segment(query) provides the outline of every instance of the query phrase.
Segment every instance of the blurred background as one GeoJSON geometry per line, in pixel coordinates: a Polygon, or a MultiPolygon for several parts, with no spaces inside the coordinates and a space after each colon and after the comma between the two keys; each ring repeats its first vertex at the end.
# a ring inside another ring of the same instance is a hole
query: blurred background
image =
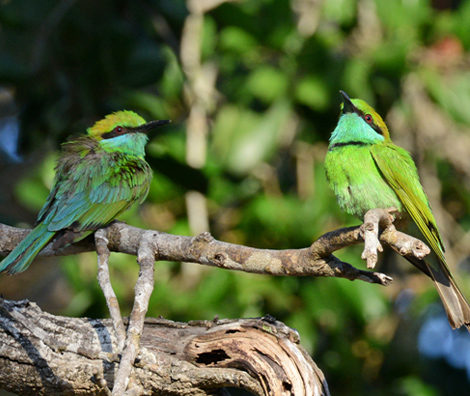
{"type": "MultiPolygon", "coordinates": [[[[307,247],[323,233],[360,222],[341,212],[325,180],[323,164],[329,137],[339,116],[339,89],[369,102],[384,116],[395,142],[413,153],[447,246],[447,258],[463,292],[470,298],[470,0],[251,0],[231,2],[220,0],[103,0],[99,2],[88,0],[3,0],[0,9],[0,222],[21,227],[31,227],[51,188],[57,151],[68,136],[78,134],[110,112],[129,108],[148,119],[173,119],[149,144],[147,158],[156,173],[147,202],[120,218],[136,226],[187,236],[209,231],[219,240],[257,247],[281,249],[307,247]]],[[[272,315],[300,332],[302,344],[325,373],[332,395],[399,395],[432,396],[470,393],[470,334],[465,330],[451,331],[432,282],[391,251],[383,253],[378,270],[394,276],[394,284],[388,288],[340,279],[280,278],[205,268],[195,264],[156,262],[156,282],[148,315],[180,321],[272,315]]],[[[36,261],[26,273],[12,277],[0,276],[0,291],[4,298],[35,300],[45,311],[70,316],[108,317],[108,312],[96,279],[96,255],[91,253],[67,258],[36,261]]],[[[113,253],[111,260],[112,281],[125,316],[130,312],[138,269],[134,257],[113,253]]],[[[360,246],[337,252],[340,258],[363,269],[360,246]]]]}

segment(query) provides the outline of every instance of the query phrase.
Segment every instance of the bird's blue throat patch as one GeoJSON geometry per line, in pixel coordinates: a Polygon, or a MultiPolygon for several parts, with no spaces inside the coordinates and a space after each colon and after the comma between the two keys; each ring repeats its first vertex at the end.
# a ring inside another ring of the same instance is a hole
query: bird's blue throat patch
{"type": "Polygon", "coordinates": [[[347,113],[341,115],[340,119],[337,126],[330,137],[330,148],[347,145],[365,145],[379,143],[385,140],[384,136],[379,134],[359,116],[354,113],[347,113]]]}
{"type": "Polygon", "coordinates": [[[106,151],[111,153],[118,152],[135,155],[143,158],[145,155],[145,146],[148,140],[148,136],[142,133],[129,133],[127,134],[109,139],[104,139],[100,141],[100,147],[106,151]]]}

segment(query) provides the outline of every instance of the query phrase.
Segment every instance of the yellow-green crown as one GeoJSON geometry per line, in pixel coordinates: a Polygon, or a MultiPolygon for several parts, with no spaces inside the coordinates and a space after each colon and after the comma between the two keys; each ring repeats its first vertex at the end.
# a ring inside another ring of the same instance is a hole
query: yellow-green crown
{"type": "Polygon", "coordinates": [[[102,120],[98,121],[91,127],[87,129],[88,135],[92,136],[99,140],[102,140],[102,135],[111,131],[118,126],[127,127],[137,127],[142,125],[147,122],[139,115],[132,111],[123,110],[108,115],[102,120]]]}

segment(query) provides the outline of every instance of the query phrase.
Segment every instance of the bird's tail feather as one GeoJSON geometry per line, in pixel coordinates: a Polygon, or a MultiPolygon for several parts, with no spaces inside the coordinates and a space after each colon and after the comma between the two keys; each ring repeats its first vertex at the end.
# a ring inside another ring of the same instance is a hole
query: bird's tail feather
{"type": "Polygon", "coordinates": [[[51,232],[47,230],[47,225],[43,224],[39,224],[36,228],[32,230],[30,234],[18,244],[16,248],[0,263],[0,272],[6,271],[10,274],[16,274],[25,271],[29,266],[36,256],[49,241],[55,236],[56,232],[51,232]]]}
{"type": "Polygon", "coordinates": [[[435,269],[431,264],[426,263],[428,269],[440,296],[448,317],[449,322],[454,329],[464,325],[470,332],[470,306],[469,304],[459,289],[452,276],[445,265],[435,269]]]}

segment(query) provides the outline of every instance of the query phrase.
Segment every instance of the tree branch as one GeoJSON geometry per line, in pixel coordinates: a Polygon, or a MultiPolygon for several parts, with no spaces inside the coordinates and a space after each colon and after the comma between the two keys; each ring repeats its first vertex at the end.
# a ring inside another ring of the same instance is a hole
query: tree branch
{"type": "MultiPolygon", "coordinates": [[[[149,243],[158,248],[154,253],[157,261],[161,260],[189,262],[233,270],[279,276],[290,276],[339,277],[351,280],[358,280],[385,285],[391,283],[391,278],[381,273],[359,270],[339,259],[331,254],[342,248],[364,242],[363,233],[360,226],[339,229],[325,234],[316,240],[309,248],[282,250],[259,249],[217,241],[207,232],[194,237],[172,235],[157,231],[143,230],[118,221],[103,229],[102,236],[107,239],[109,250],[138,256],[139,245],[143,238],[149,238],[149,243]]],[[[400,232],[390,223],[380,234],[380,242],[389,246],[403,256],[411,255],[421,259],[430,251],[426,245],[417,239],[400,232]]],[[[41,257],[62,256],[97,250],[93,238],[89,237],[81,242],[56,250],[49,245],[38,255],[41,257]]],[[[29,231],[0,224],[0,253],[7,254],[26,236],[29,231]]],[[[390,216],[388,212],[380,209],[373,209],[379,219],[390,216]]]]}
{"type": "Polygon", "coordinates": [[[122,355],[121,363],[117,372],[113,389],[112,396],[121,396],[126,391],[131,374],[134,362],[139,351],[139,346],[144,326],[145,318],[148,308],[149,303],[154,286],[154,271],[155,253],[158,247],[154,244],[152,231],[147,231],[143,236],[138,246],[138,251],[137,258],[140,268],[138,279],[135,286],[135,298],[127,332],[126,345],[122,355]]]}
{"type": "Polygon", "coordinates": [[[402,256],[411,255],[421,260],[432,251],[420,240],[397,231],[393,223],[394,219],[399,213],[396,208],[392,207],[387,209],[374,209],[367,212],[364,217],[364,223],[360,228],[361,235],[364,240],[364,249],[361,258],[367,261],[367,268],[373,269],[377,263],[378,257],[377,251],[382,252],[383,248],[379,240],[379,235],[381,240],[389,245],[402,256]],[[379,230],[383,230],[381,236],[379,230]]]}
{"type": "Polygon", "coordinates": [[[122,316],[117,298],[111,284],[109,272],[109,262],[110,252],[108,248],[108,241],[105,235],[105,231],[101,229],[96,231],[94,235],[97,254],[98,265],[97,278],[104,295],[110,315],[114,324],[114,328],[118,342],[118,351],[122,351],[125,345],[126,333],[122,320],[122,316]]]}

